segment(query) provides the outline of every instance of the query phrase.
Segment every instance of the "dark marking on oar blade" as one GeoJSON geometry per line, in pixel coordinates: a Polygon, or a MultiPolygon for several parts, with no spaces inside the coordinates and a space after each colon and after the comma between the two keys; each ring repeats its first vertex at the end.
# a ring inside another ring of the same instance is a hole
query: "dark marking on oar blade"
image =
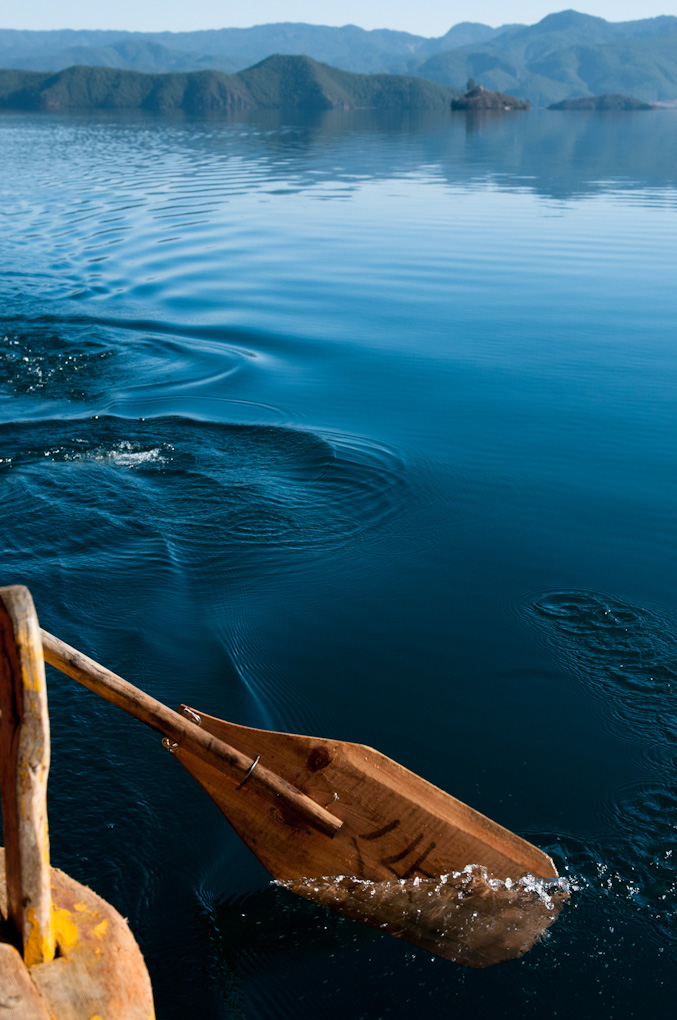
{"type": "Polygon", "coordinates": [[[423,838],[423,833],[420,833],[405,849],[400,852],[381,859],[381,863],[388,867],[392,864],[397,863],[404,859],[411,852],[416,848],[423,838]]]}
{"type": "Polygon", "coordinates": [[[356,869],[357,877],[361,878],[365,878],[365,864],[356,838],[352,836],[351,841],[355,849],[357,856],[357,862],[356,869]]]}
{"type": "MultiPolygon", "coordinates": [[[[420,867],[430,853],[437,845],[435,841],[431,841],[421,855],[401,874],[392,866],[402,861],[415,850],[424,838],[422,831],[418,836],[401,851],[381,858],[380,863],[400,879],[409,879],[417,872],[424,877],[430,878],[434,876],[420,867]]],[[[398,818],[373,832],[358,836],[359,838],[369,841],[381,839],[399,827],[400,823],[398,818]]],[[[357,841],[353,839],[354,844],[359,853],[357,841]]]]}
{"type": "Polygon", "coordinates": [[[400,877],[403,879],[408,879],[417,873],[426,878],[433,878],[434,875],[424,870],[421,866],[429,854],[435,847],[436,845],[435,841],[431,842],[423,853],[400,877]]]}
{"type": "Polygon", "coordinates": [[[432,875],[421,868],[421,866],[429,854],[436,846],[436,841],[431,841],[421,855],[401,874],[391,865],[401,862],[412,853],[424,838],[424,834],[420,833],[406,848],[398,853],[382,858],[380,863],[387,868],[400,879],[406,879],[410,878],[417,872],[425,877],[433,877],[432,875]]]}
{"type": "Polygon", "coordinates": [[[359,838],[370,841],[379,839],[386,835],[395,829],[400,825],[400,819],[395,819],[395,820],[370,833],[360,835],[359,838]]]}

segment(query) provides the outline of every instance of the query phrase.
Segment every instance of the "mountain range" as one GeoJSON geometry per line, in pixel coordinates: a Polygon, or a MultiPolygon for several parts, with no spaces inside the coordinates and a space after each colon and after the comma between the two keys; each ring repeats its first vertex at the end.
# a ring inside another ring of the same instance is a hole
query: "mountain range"
{"type": "Polygon", "coordinates": [[[482,44],[502,31],[481,24],[465,23],[454,26],[443,38],[430,39],[388,29],[368,31],[351,25],[338,28],[296,23],[278,23],[244,29],[234,28],[188,32],[158,32],[154,33],[80,30],[28,31],[0,29],[0,67],[56,71],[75,64],[118,67],[148,72],[190,71],[210,69],[232,72],[244,69],[274,54],[305,55],[340,68],[358,73],[406,73],[433,54],[468,45],[482,44]]]}
{"type": "Polygon", "coordinates": [[[74,30],[42,31],[0,30],[0,67],[56,72],[72,65],[87,65],[157,73],[216,70],[231,74],[253,66],[273,54],[302,54],[347,72],[412,75],[458,89],[471,77],[490,89],[529,99],[540,107],[571,97],[607,93],[627,93],[649,102],[677,100],[677,17],[667,16],[617,23],[569,10],[547,16],[535,25],[506,25],[496,28],[470,22],[457,24],[441,37],[431,39],[386,29],[367,31],[354,26],[332,27],[289,23],[181,33],[160,32],[152,33],[74,30]]]}

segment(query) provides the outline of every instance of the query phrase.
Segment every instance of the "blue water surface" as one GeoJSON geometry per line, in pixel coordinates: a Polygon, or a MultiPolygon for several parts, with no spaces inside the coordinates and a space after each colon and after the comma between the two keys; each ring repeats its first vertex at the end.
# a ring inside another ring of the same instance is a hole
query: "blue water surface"
{"type": "Polygon", "coordinates": [[[380,116],[367,112],[253,115],[242,120],[4,114],[0,118],[0,583],[29,585],[43,625],[171,706],[182,702],[241,723],[352,740],[372,745],[546,850],[572,885],[571,902],[543,941],[521,960],[482,972],[466,970],[278,890],[197,784],[142,726],[57,673],[48,674],[53,753],[49,803],[53,863],[93,886],[128,918],[150,966],[159,1018],[400,1020],[414,1016],[624,1018],[670,1015],[677,990],[677,761],[677,414],[676,410],[677,118],[672,111],[621,114],[533,112],[474,120],[463,114],[380,116]]]}

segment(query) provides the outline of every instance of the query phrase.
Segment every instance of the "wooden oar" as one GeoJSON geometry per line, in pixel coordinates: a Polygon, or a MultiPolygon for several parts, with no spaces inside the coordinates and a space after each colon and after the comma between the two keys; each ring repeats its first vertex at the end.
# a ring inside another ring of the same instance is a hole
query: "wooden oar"
{"type": "Polygon", "coordinates": [[[542,851],[370,747],[348,742],[261,730],[230,723],[182,705],[178,714],[50,634],[42,630],[44,659],[166,736],[165,745],[203,787],[274,878],[292,890],[460,962],[479,967],[520,956],[555,918],[566,895],[551,859],[542,851]]]}
{"type": "Polygon", "coordinates": [[[183,743],[204,763],[239,780],[248,779],[250,786],[265,799],[283,804],[291,813],[331,837],[341,826],[342,822],[283,779],[262,766],[254,774],[253,761],[236,749],[200,730],[194,724],[69,645],[41,629],[43,654],[46,661],[157,731],[165,735],[169,749],[176,750],[183,743]]]}

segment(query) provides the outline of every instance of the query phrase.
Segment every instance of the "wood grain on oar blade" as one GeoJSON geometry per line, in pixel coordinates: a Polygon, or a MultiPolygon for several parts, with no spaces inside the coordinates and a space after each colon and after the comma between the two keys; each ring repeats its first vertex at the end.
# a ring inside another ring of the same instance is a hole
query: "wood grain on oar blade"
{"type": "Polygon", "coordinates": [[[173,753],[203,786],[273,876],[280,879],[343,874],[376,881],[436,877],[472,864],[481,865],[495,878],[516,880],[527,874],[545,878],[558,876],[553,862],[545,853],[375,750],[359,744],[247,728],[197,712],[202,728],[268,767],[343,820],[343,825],[331,841],[274,805],[264,804],[253,788],[242,787],[182,746],[173,753]]]}

